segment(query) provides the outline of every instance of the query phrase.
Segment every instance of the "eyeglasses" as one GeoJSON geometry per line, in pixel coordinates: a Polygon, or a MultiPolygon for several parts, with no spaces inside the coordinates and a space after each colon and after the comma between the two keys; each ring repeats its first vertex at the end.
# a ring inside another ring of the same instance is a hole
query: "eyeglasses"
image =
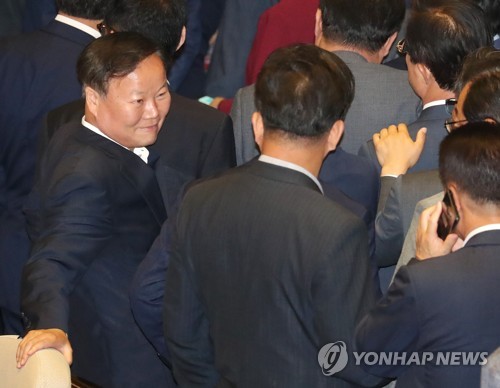
{"type": "Polygon", "coordinates": [[[445,121],[444,126],[448,133],[449,133],[458,127],[468,122],[468,120],[467,119],[454,121],[448,119],[448,120],[445,121]]]}
{"type": "Polygon", "coordinates": [[[407,44],[406,39],[402,39],[397,43],[396,48],[397,50],[400,55],[406,55],[407,53],[407,44]]]}
{"type": "Polygon", "coordinates": [[[97,24],[97,28],[101,35],[103,36],[114,33],[116,31],[103,22],[101,22],[97,24]]]}
{"type": "Polygon", "coordinates": [[[457,99],[455,98],[450,98],[445,100],[445,106],[446,112],[450,115],[452,114],[456,104],[457,104],[457,99]]]}

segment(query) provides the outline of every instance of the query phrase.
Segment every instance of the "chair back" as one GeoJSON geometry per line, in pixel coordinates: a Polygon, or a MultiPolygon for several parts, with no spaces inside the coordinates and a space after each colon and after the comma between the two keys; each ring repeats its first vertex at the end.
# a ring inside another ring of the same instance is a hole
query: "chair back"
{"type": "Polygon", "coordinates": [[[63,355],[58,351],[54,349],[44,349],[37,352],[31,356],[23,368],[18,369],[16,365],[16,350],[21,339],[14,335],[4,335],[0,337],[0,387],[19,388],[71,388],[71,380],[70,369],[63,355]]]}

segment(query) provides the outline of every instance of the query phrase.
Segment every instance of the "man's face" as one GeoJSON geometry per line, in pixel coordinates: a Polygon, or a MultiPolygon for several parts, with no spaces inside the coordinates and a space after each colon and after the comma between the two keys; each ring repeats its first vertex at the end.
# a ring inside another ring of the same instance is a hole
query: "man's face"
{"type": "Polygon", "coordinates": [[[97,95],[94,114],[95,118],[95,125],[105,134],[120,144],[128,148],[133,148],[147,146],[153,144],[156,140],[158,133],[169,110],[171,99],[167,86],[166,75],[163,63],[157,55],[152,55],[141,61],[134,71],[124,77],[111,79],[108,84],[108,90],[105,96],[97,95]]]}

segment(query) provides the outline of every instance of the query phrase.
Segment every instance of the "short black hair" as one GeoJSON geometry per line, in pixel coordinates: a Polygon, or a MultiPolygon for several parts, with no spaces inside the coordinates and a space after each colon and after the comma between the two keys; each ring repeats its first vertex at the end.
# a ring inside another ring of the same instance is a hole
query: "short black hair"
{"type": "Polygon", "coordinates": [[[486,74],[500,71],[500,51],[491,46],[487,46],[479,49],[467,55],[463,63],[462,69],[455,85],[455,91],[457,95],[459,94],[465,85],[473,80],[486,74]]]}
{"type": "Polygon", "coordinates": [[[352,73],[344,62],[334,54],[312,45],[295,45],[290,47],[280,48],[270,55],[258,76],[255,87],[255,101],[256,109],[262,114],[265,130],[281,130],[291,137],[318,138],[328,132],[337,120],[344,119],[351,104],[354,96],[354,79],[352,73]]]}
{"type": "Polygon", "coordinates": [[[186,23],[186,15],[185,0],[116,0],[115,8],[105,17],[106,24],[116,31],[130,31],[139,33],[155,42],[163,51],[166,59],[171,60],[179,44],[183,27],[186,23]]]}
{"type": "Polygon", "coordinates": [[[78,78],[84,87],[89,86],[102,95],[107,94],[109,80],[113,78],[118,78],[123,77],[134,71],[141,62],[150,56],[156,54],[162,59],[162,55],[157,45],[153,42],[140,34],[132,32],[116,32],[99,38],[90,43],[82,52],[77,62],[77,72],[78,78]]]}
{"type": "Polygon", "coordinates": [[[452,131],[441,143],[439,157],[439,172],[443,184],[446,188],[450,183],[454,183],[477,203],[483,203],[490,202],[500,206],[500,125],[483,122],[468,123],[452,131]]]}
{"type": "Polygon", "coordinates": [[[465,57],[470,53],[481,47],[492,45],[492,35],[485,21],[483,13],[479,7],[473,3],[462,1],[452,1],[445,5],[414,10],[409,19],[406,34],[406,49],[412,63],[421,63],[428,67],[439,85],[443,89],[453,91],[465,57]]]}
{"type": "Polygon", "coordinates": [[[488,119],[493,120],[498,123],[500,123],[500,71],[485,73],[473,80],[463,103],[463,113],[467,120],[471,122],[482,121],[488,119]]]}
{"type": "Polygon", "coordinates": [[[76,17],[87,19],[96,20],[102,20],[108,12],[112,9],[115,0],[56,0],[56,4],[59,11],[67,14],[71,16],[76,17]]]}
{"type": "Polygon", "coordinates": [[[328,40],[334,42],[340,42],[345,45],[364,49],[372,53],[380,50],[386,42],[389,37],[400,29],[404,18],[406,8],[404,0],[320,0],[319,8],[322,13],[323,36],[328,40]]]}
{"type": "Polygon", "coordinates": [[[500,34],[500,2],[497,0],[475,0],[479,6],[484,12],[487,22],[488,22],[493,34],[500,34]]]}

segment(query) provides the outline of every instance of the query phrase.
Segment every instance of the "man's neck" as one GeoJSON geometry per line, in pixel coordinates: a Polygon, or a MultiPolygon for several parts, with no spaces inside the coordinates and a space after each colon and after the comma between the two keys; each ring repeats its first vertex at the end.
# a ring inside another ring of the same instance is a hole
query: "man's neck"
{"type": "Polygon", "coordinates": [[[297,165],[305,169],[317,178],[323,162],[323,159],[321,151],[317,152],[313,152],[307,151],[300,147],[300,145],[285,148],[268,143],[262,146],[262,154],[297,165]]]}
{"type": "Polygon", "coordinates": [[[321,37],[316,43],[317,46],[323,49],[331,52],[338,51],[350,51],[358,54],[365,58],[368,62],[373,63],[380,64],[383,59],[378,52],[373,53],[363,49],[356,47],[341,44],[336,42],[328,41],[321,37]]]}
{"type": "Polygon", "coordinates": [[[59,14],[71,19],[72,19],[86,25],[87,26],[97,31],[98,31],[97,26],[102,20],[95,20],[82,18],[69,15],[63,12],[59,12],[59,14]]]}
{"type": "Polygon", "coordinates": [[[421,96],[422,106],[435,101],[441,100],[445,100],[451,98],[455,98],[455,93],[449,90],[441,89],[437,83],[435,83],[426,89],[425,95],[421,96]]]}

